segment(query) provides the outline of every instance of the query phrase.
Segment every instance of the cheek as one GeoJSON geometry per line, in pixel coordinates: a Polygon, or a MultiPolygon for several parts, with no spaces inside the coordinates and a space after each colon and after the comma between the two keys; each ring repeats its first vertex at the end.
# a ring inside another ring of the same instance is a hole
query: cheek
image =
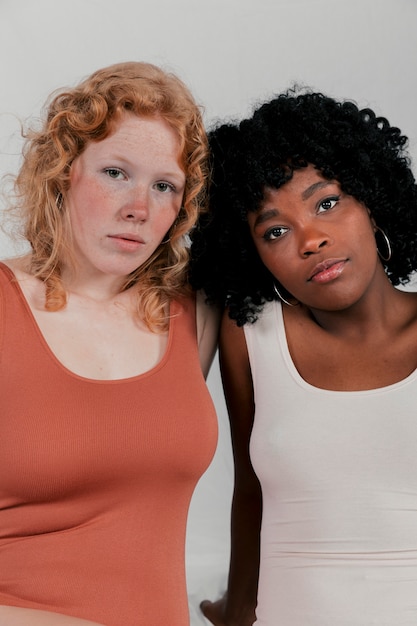
{"type": "Polygon", "coordinates": [[[270,272],[278,281],[282,283],[282,280],[289,276],[290,270],[289,255],[277,250],[273,245],[267,248],[263,245],[257,245],[255,242],[255,247],[262,262],[270,272]]]}
{"type": "Polygon", "coordinates": [[[363,262],[375,262],[378,258],[378,257],[375,235],[371,222],[363,221],[351,229],[351,244],[358,258],[362,258],[363,262]]]}
{"type": "Polygon", "coordinates": [[[158,212],[157,216],[155,217],[154,224],[156,230],[166,233],[171,227],[174,223],[179,213],[180,209],[165,209],[158,212]]]}
{"type": "Polygon", "coordinates": [[[112,201],[107,190],[107,192],[96,182],[84,179],[72,188],[70,196],[70,214],[72,225],[86,226],[91,223],[98,226],[104,216],[106,207],[112,201]]]}

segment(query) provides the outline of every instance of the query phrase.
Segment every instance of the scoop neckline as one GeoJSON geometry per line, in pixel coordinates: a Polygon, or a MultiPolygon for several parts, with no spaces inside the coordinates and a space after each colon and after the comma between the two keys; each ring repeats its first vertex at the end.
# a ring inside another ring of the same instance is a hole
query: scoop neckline
{"type": "Polygon", "coordinates": [[[275,300],[268,304],[275,305],[272,309],[274,317],[274,322],[275,330],[282,353],[290,374],[298,385],[310,391],[331,395],[335,394],[356,395],[360,396],[381,394],[386,393],[407,385],[415,379],[417,374],[417,367],[407,376],[401,380],[384,386],[369,389],[359,390],[335,390],[318,387],[310,383],[303,378],[296,367],[289,350],[282,305],[275,300]]]}
{"type": "Polygon", "coordinates": [[[11,268],[2,261],[0,261],[0,266],[12,280],[11,282],[16,286],[16,291],[28,314],[33,328],[37,335],[44,350],[54,364],[65,374],[69,376],[85,383],[115,385],[136,382],[140,379],[149,377],[155,374],[164,367],[168,359],[172,344],[173,330],[173,322],[176,316],[175,301],[171,302],[169,306],[169,325],[167,342],[163,356],[152,368],[134,376],[114,379],[98,379],[86,377],[71,370],[61,362],[53,351],[42,332],[25,295],[21,287],[19,280],[11,268]]]}

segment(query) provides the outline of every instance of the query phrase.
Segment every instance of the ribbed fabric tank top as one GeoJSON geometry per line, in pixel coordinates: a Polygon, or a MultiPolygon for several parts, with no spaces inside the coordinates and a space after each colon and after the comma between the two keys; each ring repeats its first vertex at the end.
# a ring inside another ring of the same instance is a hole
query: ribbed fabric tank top
{"type": "Polygon", "coordinates": [[[312,386],[302,379],[295,367],[288,349],[280,303],[267,303],[259,321],[244,327],[254,382],[256,412],[250,446],[253,465],[262,485],[263,510],[259,591],[256,626],[415,626],[417,622],[417,372],[413,373],[403,381],[380,389],[354,392],[327,391],[312,386]]]}
{"type": "Polygon", "coordinates": [[[111,626],[187,626],[189,619],[185,580],[185,533],[189,502],[196,483],[213,456],[217,438],[217,425],[214,407],[200,369],[196,337],[194,300],[172,304],[168,344],[165,355],[156,367],[140,376],[114,381],[89,380],[68,371],[56,358],[45,341],[22,293],[10,270],[0,263],[0,604],[49,610],[93,620],[111,626]]]}

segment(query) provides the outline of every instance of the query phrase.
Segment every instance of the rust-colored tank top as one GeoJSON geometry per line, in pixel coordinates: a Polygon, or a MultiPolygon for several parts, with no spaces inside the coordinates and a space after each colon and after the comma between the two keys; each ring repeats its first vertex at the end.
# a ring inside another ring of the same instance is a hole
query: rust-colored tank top
{"type": "Polygon", "coordinates": [[[185,529],[190,499],[196,483],[213,456],[217,438],[217,425],[214,407],[200,369],[195,328],[195,302],[172,303],[168,345],[164,357],[156,367],[140,376],[114,381],[89,380],[70,372],[58,361],[49,348],[11,271],[0,263],[0,604],[54,611],[96,621],[109,626],[186,626],[189,622],[185,577],[185,529]]]}

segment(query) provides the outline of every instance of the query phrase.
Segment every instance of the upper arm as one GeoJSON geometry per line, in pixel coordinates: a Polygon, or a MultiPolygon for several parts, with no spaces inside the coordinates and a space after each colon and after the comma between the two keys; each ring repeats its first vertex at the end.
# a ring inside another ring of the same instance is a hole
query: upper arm
{"type": "Polygon", "coordinates": [[[254,417],[254,396],[251,370],[244,332],[225,312],[221,326],[219,348],[220,365],[226,403],[229,415],[233,450],[235,465],[235,480],[237,485],[244,489],[258,489],[258,482],[250,461],[249,446],[254,417]]]}
{"type": "Polygon", "coordinates": [[[203,292],[199,291],[196,295],[196,313],[197,333],[198,347],[201,367],[205,378],[208,374],[217,349],[219,333],[220,319],[221,315],[218,308],[210,305],[205,300],[205,296],[203,292]]]}

